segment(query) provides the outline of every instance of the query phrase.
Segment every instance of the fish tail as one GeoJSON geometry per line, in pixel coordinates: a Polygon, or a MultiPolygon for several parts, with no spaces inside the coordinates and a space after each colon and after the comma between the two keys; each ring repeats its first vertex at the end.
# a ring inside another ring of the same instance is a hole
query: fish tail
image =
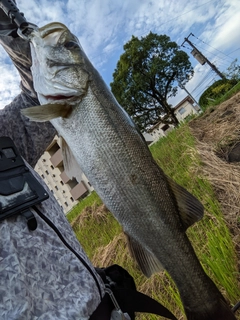
{"type": "Polygon", "coordinates": [[[210,310],[206,311],[207,310],[201,311],[202,310],[194,311],[185,310],[186,314],[188,320],[237,320],[237,319],[234,314],[230,308],[224,300],[221,300],[215,307],[210,310]]]}

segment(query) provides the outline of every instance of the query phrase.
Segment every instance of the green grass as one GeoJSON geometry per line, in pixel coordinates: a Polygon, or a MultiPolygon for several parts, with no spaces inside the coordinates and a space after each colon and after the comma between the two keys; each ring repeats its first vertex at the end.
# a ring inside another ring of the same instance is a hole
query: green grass
{"type": "Polygon", "coordinates": [[[95,191],[93,192],[85,198],[80,201],[68,214],[67,217],[70,223],[71,222],[72,222],[74,218],[76,218],[83,209],[94,204],[99,205],[102,203],[100,198],[99,197],[96,193],[95,191]]]}
{"type": "MultiPolygon", "coordinates": [[[[237,260],[230,233],[223,218],[219,204],[214,194],[213,188],[207,180],[200,175],[202,162],[195,148],[195,142],[194,138],[191,134],[187,124],[186,124],[173,131],[165,138],[161,139],[150,148],[154,158],[164,171],[178,183],[196,196],[203,204],[205,208],[205,215],[203,219],[192,227],[188,229],[187,234],[205,270],[225,296],[232,304],[236,303],[239,298],[237,260]]],[[[143,276],[129,255],[126,247],[126,243],[121,237],[121,228],[109,212],[106,217],[98,222],[92,217],[87,220],[83,227],[76,227],[75,232],[80,242],[91,259],[94,259],[95,264],[101,264],[101,257],[106,255],[105,260],[107,264],[117,263],[126,268],[134,278],[139,290],[148,294],[158,300],[173,312],[177,317],[181,317],[182,305],[178,292],[173,282],[167,274],[158,274],[148,279],[143,276]],[[112,246],[111,251],[107,252],[107,249],[112,246]]],[[[82,212],[83,208],[94,203],[100,204],[101,202],[95,193],[94,193],[82,201],[68,215],[69,222],[82,212]]],[[[155,316],[142,314],[138,319],[142,319],[154,320],[160,318],[155,316]]]]}

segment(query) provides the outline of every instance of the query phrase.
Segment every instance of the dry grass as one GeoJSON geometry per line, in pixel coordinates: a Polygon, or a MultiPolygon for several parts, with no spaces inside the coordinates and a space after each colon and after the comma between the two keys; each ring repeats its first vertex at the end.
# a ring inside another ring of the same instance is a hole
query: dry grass
{"type": "Polygon", "coordinates": [[[233,237],[233,242],[235,243],[239,258],[240,258],[240,177],[240,163],[236,162],[230,163],[228,161],[228,154],[231,150],[240,140],[240,92],[230,99],[206,113],[201,117],[190,122],[191,133],[196,137],[196,147],[200,155],[203,165],[201,168],[203,176],[207,178],[213,186],[218,200],[221,205],[222,212],[233,237]]]}
{"type": "Polygon", "coordinates": [[[99,206],[95,203],[91,206],[89,206],[84,209],[83,210],[80,215],[79,215],[75,218],[72,220],[71,225],[74,230],[84,226],[87,220],[88,221],[93,219],[94,221],[98,223],[106,221],[107,217],[107,213],[109,212],[107,208],[104,204],[102,204],[99,206]]]}
{"type": "Polygon", "coordinates": [[[99,247],[94,255],[92,261],[94,265],[99,264],[105,267],[106,267],[113,264],[118,260],[117,257],[119,254],[119,250],[121,251],[121,255],[120,257],[122,261],[122,262],[129,259],[129,254],[127,248],[127,243],[126,238],[123,232],[119,233],[121,234],[116,235],[113,239],[107,246],[103,246],[99,247]]]}

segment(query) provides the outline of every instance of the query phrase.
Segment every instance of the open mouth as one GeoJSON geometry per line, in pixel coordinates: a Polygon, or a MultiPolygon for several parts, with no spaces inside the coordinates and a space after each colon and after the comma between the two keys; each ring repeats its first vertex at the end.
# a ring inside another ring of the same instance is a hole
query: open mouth
{"type": "Polygon", "coordinates": [[[51,94],[49,95],[38,94],[38,97],[41,105],[48,104],[66,104],[74,106],[76,104],[83,99],[82,98],[82,97],[78,95],[73,94],[71,95],[58,94],[52,95],[51,94]]]}
{"type": "Polygon", "coordinates": [[[65,100],[70,99],[74,97],[74,95],[69,96],[61,95],[48,95],[43,97],[46,98],[44,99],[56,101],[59,100],[65,100]]]}

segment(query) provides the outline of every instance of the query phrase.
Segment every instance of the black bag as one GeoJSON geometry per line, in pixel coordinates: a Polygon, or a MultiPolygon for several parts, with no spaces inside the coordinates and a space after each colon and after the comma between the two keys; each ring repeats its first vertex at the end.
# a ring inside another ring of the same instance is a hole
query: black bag
{"type": "Polygon", "coordinates": [[[0,137],[0,221],[17,214],[22,214],[27,220],[28,226],[30,230],[35,230],[37,226],[37,222],[33,214],[30,210],[31,207],[45,200],[49,197],[47,193],[40,183],[36,179],[25,164],[14,143],[9,137],[0,137]]]}
{"type": "MultiPolygon", "coordinates": [[[[177,320],[175,316],[171,312],[158,302],[146,295],[141,293],[136,290],[136,286],[133,278],[125,269],[115,264],[109,267],[105,268],[96,268],[96,270],[101,277],[105,284],[106,288],[110,288],[119,306],[123,313],[128,313],[128,314],[132,320],[135,319],[135,312],[151,313],[159,315],[167,318],[173,320],[177,320]]],[[[106,294],[103,299],[99,306],[90,318],[90,320],[105,319],[110,319],[112,310],[115,308],[108,294],[106,294]]]]}

